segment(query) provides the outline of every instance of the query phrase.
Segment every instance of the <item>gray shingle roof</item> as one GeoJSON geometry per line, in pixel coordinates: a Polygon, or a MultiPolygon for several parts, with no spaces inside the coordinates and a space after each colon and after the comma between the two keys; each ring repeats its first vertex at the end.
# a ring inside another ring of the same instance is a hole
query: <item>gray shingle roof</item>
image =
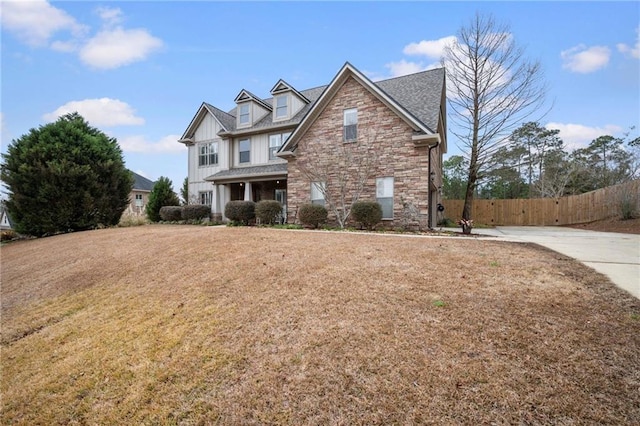
{"type": "Polygon", "coordinates": [[[439,115],[445,72],[444,67],[413,74],[381,81],[374,83],[425,125],[432,131],[437,131],[439,115]]]}
{"type": "MultiPolygon", "coordinates": [[[[445,74],[444,67],[376,82],[374,84],[392,98],[406,110],[430,129],[435,132],[437,128],[445,74]]],[[[248,129],[243,130],[251,131],[273,127],[280,127],[288,125],[297,125],[316,102],[328,85],[324,85],[315,88],[299,91],[303,95],[310,101],[291,120],[274,122],[272,114],[267,114],[260,120],[248,129]]],[[[206,103],[206,105],[216,109],[219,113],[215,115],[229,132],[234,132],[236,128],[236,108],[231,109],[228,114],[206,103]]],[[[266,104],[272,105],[273,97],[261,100],[266,104]]]]}
{"type": "Polygon", "coordinates": [[[154,185],[154,182],[136,173],[131,171],[132,174],[134,178],[134,181],[133,190],[147,191],[151,191],[154,185]]]}
{"type": "Polygon", "coordinates": [[[266,165],[258,166],[233,168],[228,170],[224,170],[214,174],[205,178],[206,181],[215,181],[235,179],[240,179],[248,177],[279,175],[279,174],[286,175],[287,173],[287,163],[275,163],[266,165]]]}
{"type": "Polygon", "coordinates": [[[204,104],[207,108],[218,120],[226,130],[230,130],[234,128],[236,120],[234,115],[232,115],[217,108],[216,107],[205,102],[204,104]]]}

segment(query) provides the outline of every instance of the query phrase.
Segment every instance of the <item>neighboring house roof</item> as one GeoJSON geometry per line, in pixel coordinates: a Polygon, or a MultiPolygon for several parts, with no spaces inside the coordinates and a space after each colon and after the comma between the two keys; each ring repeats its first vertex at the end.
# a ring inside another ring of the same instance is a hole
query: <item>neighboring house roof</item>
{"type": "Polygon", "coordinates": [[[132,171],[131,172],[134,178],[134,181],[133,190],[140,191],[146,191],[150,192],[154,186],[154,182],[132,171]]]}
{"type": "Polygon", "coordinates": [[[223,183],[227,181],[236,181],[245,178],[251,178],[255,180],[257,178],[267,178],[279,176],[283,177],[287,175],[287,163],[276,163],[267,165],[259,166],[235,168],[221,171],[205,178],[204,180],[219,183],[223,183]]]}

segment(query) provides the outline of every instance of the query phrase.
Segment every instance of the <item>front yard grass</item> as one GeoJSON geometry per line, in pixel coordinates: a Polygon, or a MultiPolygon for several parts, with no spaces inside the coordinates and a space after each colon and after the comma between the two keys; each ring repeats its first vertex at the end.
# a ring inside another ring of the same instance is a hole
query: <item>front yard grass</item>
{"type": "Polygon", "coordinates": [[[452,424],[640,424],[640,301],[615,288],[605,277],[559,254],[531,245],[462,238],[441,238],[249,228],[156,225],[91,231],[7,244],[1,250],[2,377],[2,424],[452,424]]]}

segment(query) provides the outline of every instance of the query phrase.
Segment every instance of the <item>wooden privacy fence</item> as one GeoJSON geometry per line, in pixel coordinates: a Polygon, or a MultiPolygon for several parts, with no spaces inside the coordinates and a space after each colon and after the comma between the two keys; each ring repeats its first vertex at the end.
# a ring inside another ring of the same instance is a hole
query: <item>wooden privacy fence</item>
{"type": "MultiPolygon", "coordinates": [[[[576,224],[590,222],[620,215],[622,201],[635,203],[636,209],[640,210],[640,180],[634,180],[626,183],[596,190],[587,193],[555,199],[551,198],[537,199],[473,199],[472,218],[475,223],[488,225],[519,226],[536,225],[540,226],[576,224]]],[[[443,216],[455,221],[461,218],[464,200],[441,200],[445,210],[443,216]]]]}

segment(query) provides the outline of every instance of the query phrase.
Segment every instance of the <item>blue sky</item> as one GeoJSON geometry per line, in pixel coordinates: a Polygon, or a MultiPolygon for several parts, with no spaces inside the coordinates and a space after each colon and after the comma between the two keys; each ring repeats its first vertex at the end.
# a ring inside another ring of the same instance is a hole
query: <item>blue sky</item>
{"type": "MultiPolygon", "coordinates": [[[[540,60],[550,87],[547,105],[554,105],[540,123],[561,130],[560,135],[569,147],[581,147],[602,134],[620,136],[632,126],[640,127],[640,3],[634,2],[204,2],[61,2],[1,0],[1,132],[3,153],[11,140],[72,110],[80,112],[92,125],[117,138],[123,150],[127,167],[154,180],[161,176],[170,177],[177,192],[187,172],[186,148],[177,141],[204,100],[224,110],[233,109],[235,96],[244,88],[258,96],[269,97],[270,88],[281,78],[300,90],[327,84],[347,60],[374,80],[420,71],[436,65],[443,45],[478,12],[492,13],[496,20],[509,25],[515,42],[525,47],[528,58],[540,60]]],[[[448,156],[461,153],[450,131],[448,156]]]]}

